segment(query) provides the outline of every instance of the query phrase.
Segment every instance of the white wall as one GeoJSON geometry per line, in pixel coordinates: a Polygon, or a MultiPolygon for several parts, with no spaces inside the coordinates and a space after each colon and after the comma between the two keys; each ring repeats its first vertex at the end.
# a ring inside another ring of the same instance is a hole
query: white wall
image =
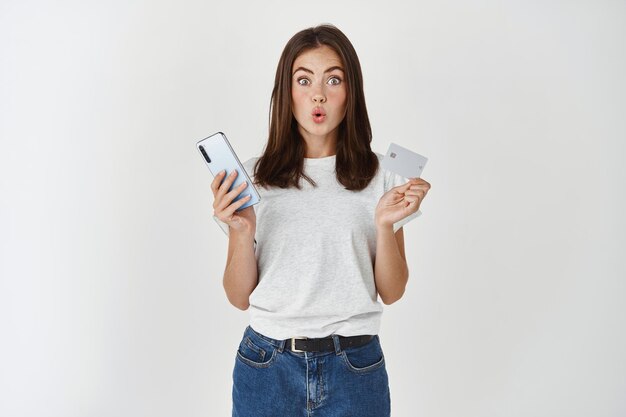
{"type": "Polygon", "coordinates": [[[237,346],[249,316],[229,305],[221,286],[228,240],[212,219],[211,177],[195,148],[196,141],[218,130],[225,131],[243,160],[261,153],[266,139],[270,94],[279,55],[287,40],[299,30],[325,21],[337,25],[352,41],[362,62],[368,108],[374,132],[373,148],[383,154],[391,140],[430,157],[423,176],[433,186],[421,207],[423,215],[404,228],[411,277],[403,299],[385,309],[380,337],[386,354],[394,416],[467,417],[626,416],[626,310],[624,201],[626,138],[626,3],[619,1],[387,1],[370,5],[359,1],[327,2],[159,2],[4,1],[0,8],[0,413],[8,417],[230,416],[232,372],[237,346]]]}

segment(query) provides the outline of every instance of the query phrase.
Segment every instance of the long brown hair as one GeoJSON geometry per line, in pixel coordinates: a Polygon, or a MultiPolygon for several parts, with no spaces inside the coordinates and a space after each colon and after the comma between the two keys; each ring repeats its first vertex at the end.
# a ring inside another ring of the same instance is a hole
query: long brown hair
{"type": "Polygon", "coordinates": [[[294,186],[300,189],[300,177],[304,178],[315,187],[315,182],[303,173],[305,149],[304,141],[297,128],[297,122],[292,112],[292,97],[291,93],[292,79],[291,73],[294,61],[302,52],[325,45],[333,49],[340,57],[344,66],[347,92],[346,115],[338,127],[338,135],[336,147],[336,178],[348,190],[360,191],[366,187],[377,172],[379,163],[376,155],[371,149],[372,134],[364,97],[361,67],[355,49],[344,33],[330,23],[302,30],[294,35],[285,46],[279,61],[270,102],[270,115],[269,138],[263,153],[255,164],[255,183],[260,186],[276,186],[283,188],[294,186]]]}

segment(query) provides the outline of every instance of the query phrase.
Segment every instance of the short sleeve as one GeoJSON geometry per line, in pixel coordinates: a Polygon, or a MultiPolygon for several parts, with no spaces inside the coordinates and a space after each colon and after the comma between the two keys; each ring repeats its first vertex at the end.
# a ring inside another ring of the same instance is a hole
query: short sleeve
{"type": "MultiPolygon", "coordinates": [[[[390,171],[385,170],[385,176],[384,191],[386,192],[391,189],[397,186],[403,185],[409,181],[409,179],[394,173],[390,171]]],[[[398,221],[393,224],[393,231],[394,233],[400,228],[409,222],[422,214],[419,208],[416,212],[398,221]]]]}
{"type": "MultiPolygon", "coordinates": [[[[254,164],[258,158],[257,157],[253,157],[244,162],[243,165],[246,172],[252,181],[254,181],[253,170],[254,172],[254,164]]],[[[218,225],[226,236],[229,236],[229,225],[226,223],[219,220],[216,216],[212,216],[214,220],[218,225]]],[[[254,243],[255,250],[257,244],[256,240],[255,238],[254,243]]],[[[253,209],[257,209],[253,205],[253,209]]]]}

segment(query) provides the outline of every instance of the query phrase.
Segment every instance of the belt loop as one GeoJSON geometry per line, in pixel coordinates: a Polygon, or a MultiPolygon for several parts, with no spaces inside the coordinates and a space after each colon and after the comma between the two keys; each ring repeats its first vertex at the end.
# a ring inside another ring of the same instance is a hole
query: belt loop
{"type": "Polygon", "coordinates": [[[330,335],[333,339],[334,344],[335,348],[336,355],[339,355],[341,352],[341,348],[339,338],[339,336],[335,334],[330,335]]]}
{"type": "Polygon", "coordinates": [[[278,351],[279,353],[283,353],[284,348],[286,341],[287,340],[280,340],[279,343],[278,347],[278,351]]]}

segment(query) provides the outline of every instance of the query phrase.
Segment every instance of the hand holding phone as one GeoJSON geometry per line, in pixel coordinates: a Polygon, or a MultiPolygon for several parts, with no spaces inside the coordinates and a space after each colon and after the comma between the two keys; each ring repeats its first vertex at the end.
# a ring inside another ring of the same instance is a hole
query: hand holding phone
{"type": "Polygon", "coordinates": [[[260,201],[260,197],[257,191],[240,161],[226,137],[222,132],[218,132],[197,142],[197,147],[210,171],[215,177],[211,186],[215,198],[213,206],[215,218],[236,229],[248,231],[254,233],[256,225],[256,219],[254,210],[244,210],[260,201]]]}
{"type": "Polygon", "coordinates": [[[214,217],[234,229],[248,233],[254,238],[256,227],[256,214],[253,208],[249,206],[245,209],[239,210],[242,206],[250,200],[250,195],[239,199],[238,201],[233,201],[245,188],[247,184],[243,183],[231,191],[226,191],[231,188],[232,184],[238,176],[237,170],[233,170],[226,178],[226,171],[224,170],[217,174],[211,184],[211,188],[214,195],[214,201],[213,205],[214,211],[214,217]]]}

